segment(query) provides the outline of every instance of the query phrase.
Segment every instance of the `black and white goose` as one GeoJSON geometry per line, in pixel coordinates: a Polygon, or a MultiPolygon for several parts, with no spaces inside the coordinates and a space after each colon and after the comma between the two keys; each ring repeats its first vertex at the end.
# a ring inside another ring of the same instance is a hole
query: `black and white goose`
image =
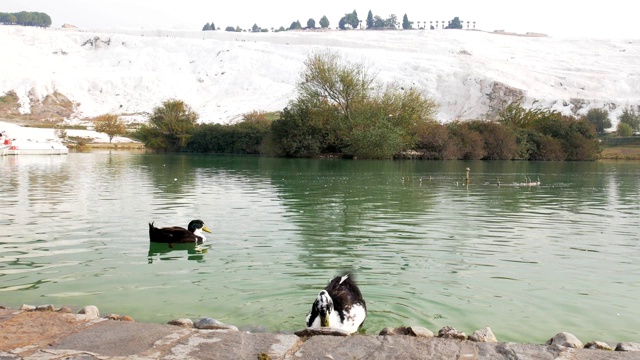
{"type": "Polygon", "coordinates": [[[192,220],[188,225],[187,229],[178,226],[158,228],[154,226],[154,223],[149,223],[149,232],[150,242],[159,243],[166,243],[170,244],[179,243],[203,243],[206,239],[202,231],[210,233],[212,232],[205,226],[203,221],[199,220],[192,220]]]}
{"type": "Polygon", "coordinates": [[[356,332],[360,328],[366,317],[366,304],[359,289],[353,280],[349,277],[349,273],[332,279],[324,290],[320,291],[312,306],[311,310],[306,317],[306,326],[312,328],[327,327],[340,329],[352,333],[356,332]]]}

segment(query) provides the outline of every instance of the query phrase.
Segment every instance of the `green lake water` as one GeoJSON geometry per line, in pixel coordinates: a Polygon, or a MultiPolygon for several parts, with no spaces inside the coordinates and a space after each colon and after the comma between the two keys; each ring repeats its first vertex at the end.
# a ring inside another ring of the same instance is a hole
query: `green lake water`
{"type": "Polygon", "coordinates": [[[244,329],[291,332],[304,328],[304,319],[316,295],[332,277],[346,270],[354,273],[368,306],[364,332],[375,335],[385,326],[421,325],[435,332],[446,324],[467,333],[489,325],[500,341],[541,343],[561,331],[569,331],[583,341],[640,341],[640,174],[639,162],[480,162],[311,160],[189,155],[163,155],[100,151],[59,156],[6,156],[0,158],[0,304],[15,307],[25,304],[81,307],[90,304],[98,306],[102,314],[117,313],[133,316],[137,321],[162,322],[181,317],[212,317],[244,329]],[[191,219],[202,219],[213,232],[202,246],[149,246],[148,223],[154,221],[157,226],[186,226],[191,219]],[[540,186],[523,186],[526,177],[541,182],[540,186]],[[470,170],[471,184],[463,184],[467,166],[470,170]]]}

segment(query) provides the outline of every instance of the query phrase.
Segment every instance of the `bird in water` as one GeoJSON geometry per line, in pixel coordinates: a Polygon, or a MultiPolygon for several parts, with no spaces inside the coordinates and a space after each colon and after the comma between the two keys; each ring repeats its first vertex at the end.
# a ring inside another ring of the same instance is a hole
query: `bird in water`
{"type": "Polygon", "coordinates": [[[209,233],[212,232],[207,228],[202,220],[192,220],[188,225],[187,229],[178,226],[159,228],[155,227],[153,222],[149,224],[149,233],[150,241],[156,243],[166,243],[170,244],[179,243],[203,243],[206,239],[202,231],[209,233]]]}
{"type": "Polygon", "coordinates": [[[356,332],[362,325],[366,317],[366,304],[359,289],[348,273],[332,279],[324,290],[320,291],[309,312],[306,318],[306,326],[312,328],[327,327],[340,329],[352,333],[356,332]]]}

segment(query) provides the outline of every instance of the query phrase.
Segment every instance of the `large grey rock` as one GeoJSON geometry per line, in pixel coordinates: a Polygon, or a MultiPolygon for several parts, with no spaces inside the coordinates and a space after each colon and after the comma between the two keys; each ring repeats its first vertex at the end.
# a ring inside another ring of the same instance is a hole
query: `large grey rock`
{"type": "Polygon", "coordinates": [[[25,304],[23,304],[20,308],[19,310],[26,311],[34,311],[36,308],[36,306],[25,304]]]}
{"type": "Polygon", "coordinates": [[[583,343],[572,334],[566,332],[562,332],[557,334],[546,342],[546,345],[552,345],[568,347],[573,348],[579,348],[577,349],[583,348],[583,343]]]}

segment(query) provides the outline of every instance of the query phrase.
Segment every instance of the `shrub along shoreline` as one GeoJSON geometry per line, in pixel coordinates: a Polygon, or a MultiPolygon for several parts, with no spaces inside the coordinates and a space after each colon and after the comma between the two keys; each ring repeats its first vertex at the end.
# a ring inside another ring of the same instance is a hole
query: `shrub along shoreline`
{"type": "Polygon", "coordinates": [[[364,65],[350,62],[333,52],[323,51],[311,55],[306,59],[297,88],[299,96],[281,111],[276,113],[254,112],[245,114],[240,121],[229,124],[197,124],[198,116],[186,103],[176,99],[167,100],[153,111],[148,122],[129,135],[157,151],[238,154],[250,154],[285,157],[312,158],[330,154],[345,158],[386,159],[396,158],[411,152],[414,158],[441,160],[521,160],[544,161],[592,161],[598,159],[602,150],[598,136],[604,133],[609,114],[603,110],[593,109],[585,116],[578,117],[561,115],[558,111],[538,107],[526,109],[519,100],[506,104],[495,119],[455,121],[444,124],[436,121],[437,104],[413,87],[408,89],[394,83],[379,84],[364,65]]]}

